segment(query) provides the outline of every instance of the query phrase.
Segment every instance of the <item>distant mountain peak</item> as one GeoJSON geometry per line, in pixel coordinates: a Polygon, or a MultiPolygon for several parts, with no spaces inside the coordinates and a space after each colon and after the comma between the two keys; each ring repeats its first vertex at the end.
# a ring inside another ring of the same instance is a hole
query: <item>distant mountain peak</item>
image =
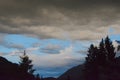
{"type": "Polygon", "coordinates": [[[114,41],[117,42],[119,45],[120,43],[120,41],[116,40],[114,41]]]}
{"type": "Polygon", "coordinates": [[[118,47],[116,46],[120,45],[120,41],[116,40],[114,40],[113,43],[114,47],[118,47]]]}
{"type": "Polygon", "coordinates": [[[113,42],[114,48],[115,46],[116,57],[120,56],[120,41],[118,40],[114,40],[113,42]]]}
{"type": "Polygon", "coordinates": [[[116,40],[113,41],[113,45],[115,48],[115,52],[118,52],[119,48],[118,50],[118,46],[120,46],[120,41],[116,40]]]}

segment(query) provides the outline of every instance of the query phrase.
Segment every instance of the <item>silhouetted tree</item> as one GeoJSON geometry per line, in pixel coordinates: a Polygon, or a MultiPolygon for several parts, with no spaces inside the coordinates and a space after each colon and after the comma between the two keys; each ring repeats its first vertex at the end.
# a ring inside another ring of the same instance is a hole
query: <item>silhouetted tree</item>
{"type": "Polygon", "coordinates": [[[88,52],[86,59],[86,62],[89,63],[95,63],[96,61],[98,48],[96,47],[92,44],[91,44],[89,49],[88,52]]]}
{"type": "Polygon", "coordinates": [[[23,56],[20,56],[20,60],[21,60],[19,63],[20,68],[23,73],[28,73],[33,74],[35,70],[34,68],[33,70],[33,65],[30,63],[32,63],[32,59],[31,61],[28,56],[27,57],[25,50],[23,56]]]}
{"type": "Polygon", "coordinates": [[[99,51],[97,47],[96,47],[92,44],[91,44],[89,49],[88,52],[86,59],[85,67],[84,72],[84,74],[85,80],[96,80],[98,79],[97,75],[98,75],[97,71],[98,73],[97,68],[98,61],[97,63],[98,51],[99,51]]]}
{"type": "Polygon", "coordinates": [[[113,61],[115,58],[115,54],[116,56],[115,50],[114,52],[115,49],[113,45],[111,40],[110,40],[108,36],[105,38],[105,47],[107,55],[108,62],[109,61],[113,61]]]}
{"type": "Polygon", "coordinates": [[[98,72],[101,70],[104,70],[105,65],[108,69],[109,68],[111,67],[106,66],[106,63],[110,63],[110,65],[108,66],[114,66],[113,63],[113,62],[115,59],[115,54],[116,54],[114,50],[116,49],[114,48],[112,42],[109,38],[108,35],[105,39],[105,40],[102,39],[98,47],[96,47],[92,44],[91,44],[89,49],[88,52],[86,59],[85,66],[85,71],[84,69],[85,73],[85,77],[87,77],[84,79],[89,80],[98,80],[99,78],[98,79],[99,75],[98,77],[99,73],[98,72]],[[100,70],[98,69],[100,68],[100,70]]]}
{"type": "Polygon", "coordinates": [[[106,54],[105,43],[103,39],[102,39],[99,45],[99,51],[98,49],[97,59],[99,64],[102,65],[106,63],[107,53],[106,54]]]}
{"type": "Polygon", "coordinates": [[[114,61],[115,57],[116,54],[114,50],[115,50],[114,46],[113,46],[112,42],[109,38],[108,35],[105,39],[105,40],[102,39],[99,45],[99,47],[95,47],[93,46],[95,45],[91,44],[89,49],[88,52],[86,59],[86,63],[87,62],[91,63],[89,62],[94,63],[95,62],[103,65],[105,63],[108,61],[111,62],[109,61],[114,61]]]}

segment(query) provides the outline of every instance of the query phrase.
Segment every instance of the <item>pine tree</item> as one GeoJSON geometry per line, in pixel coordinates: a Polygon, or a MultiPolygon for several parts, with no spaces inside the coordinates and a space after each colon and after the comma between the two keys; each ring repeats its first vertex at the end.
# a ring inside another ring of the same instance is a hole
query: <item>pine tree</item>
{"type": "Polygon", "coordinates": [[[98,68],[97,70],[98,66],[97,67],[98,61],[97,63],[98,59],[97,61],[98,56],[97,58],[98,54],[98,48],[96,47],[92,44],[91,44],[89,49],[88,52],[88,56],[87,54],[86,60],[84,72],[84,76],[85,80],[97,80],[98,78],[98,68]]]}
{"type": "Polygon", "coordinates": [[[19,66],[22,72],[25,73],[33,74],[35,70],[34,68],[33,70],[33,65],[30,63],[32,63],[32,59],[31,61],[28,56],[27,57],[25,50],[23,56],[20,56],[21,61],[19,62],[19,66]]]}
{"type": "MultiPolygon", "coordinates": [[[[98,47],[96,47],[92,44],[91,44],[89,49],[88,52],[86,59],[84,72],[85,80],[98,80],[99,78],[99,72],[103,69],[107,67],[107,68],[111,68],[109,67],[111,64],[115,59],[115,55],[116,53],[114,51],[115,48],[114,47],[112,44],[112,42],[109,38],[108,35],[105,39],[105,40],[102,39],[98,47]]],[[[112,65],[113,67],[113,64],[112,65]]]]}
{"type": "Polygon", "coordinates": [[[96,46],[95,48],[93,44],[92,43],[88,51],[88,53],[86,58],[86,62],[89,63],[94,63],[96,60],[97,54],[97,50],[98,50],[96,46]]]}
{"type": "Polygon", "coordinates": [[[113,61],[115,58],[116,53],[115,53],[114,49],[115,50],[114,46],[112,45],[112,41],[110,40],[108,36],[105,38],[105,47],[107,55],[107,60],[109,61],[113,61]]]}
{"type": "Polygon", "coordinates": [[[99,50],[97,58],[98,59],[98,63],[102,65],[102,64],[106,63],[107,54],[106,53],[104,40],[102,39],[99,45],[99,50]]]}
{"type": "Polygon", "coordinates": [[[94,62],[102,64],[106,63],[107,61],[111,62],[109,61],[114,61],[115,57],[116,54],[114,50],[115,50],[114,46],[113,46],[112,42],[109,38],[108,35],[105,39],[105,40],[102,39],[99,45],[99,47],[94,47],[94,46],[92,43],[88,51],[87,57],[86,58],[86,62],[92,62],[93,63],[94,62]]]}

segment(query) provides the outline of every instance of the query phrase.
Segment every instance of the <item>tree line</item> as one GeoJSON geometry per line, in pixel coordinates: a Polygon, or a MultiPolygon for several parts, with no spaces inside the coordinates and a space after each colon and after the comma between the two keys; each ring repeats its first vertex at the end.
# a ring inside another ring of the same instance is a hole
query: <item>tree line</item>
{"type": "Polygon", "coordinates": [[[116,53],[115,48],[112,43],[112,42],[108,36],[104,39],[103,38],[99,44],[99,46],[95,46],[92,44],[91,43],[89,50],[88,48],[88,52],[85,63],[85,67],[84,72],[85,80],[120,80],[119,73],[120,75],[120,58],[118,57],[116,57],[116,53]]]}

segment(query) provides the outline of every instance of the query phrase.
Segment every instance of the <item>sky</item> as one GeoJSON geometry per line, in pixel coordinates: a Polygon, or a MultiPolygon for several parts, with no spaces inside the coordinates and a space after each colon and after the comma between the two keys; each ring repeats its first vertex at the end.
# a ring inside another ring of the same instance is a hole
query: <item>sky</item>
{"type": "Polygon", "coordinates": [[[120,1],[118,0],[0,0],[0,55],[5,57],[9,60],[18,63],[19,61],[19,56],[22,55],[24,50],[26,50],[27,55],[33,60],[34,67],[35,67],[37,71],[36,72],[46,77],[50,76],[57,77],[59,76],[68,69],[72,67],[83,63],[85,59],[90,44],[94,44],[97,45],[101,39],[107,37],[105,36],[109,35],[112,41],[118,40],[119,42],[120,38],[120,1]]]}

